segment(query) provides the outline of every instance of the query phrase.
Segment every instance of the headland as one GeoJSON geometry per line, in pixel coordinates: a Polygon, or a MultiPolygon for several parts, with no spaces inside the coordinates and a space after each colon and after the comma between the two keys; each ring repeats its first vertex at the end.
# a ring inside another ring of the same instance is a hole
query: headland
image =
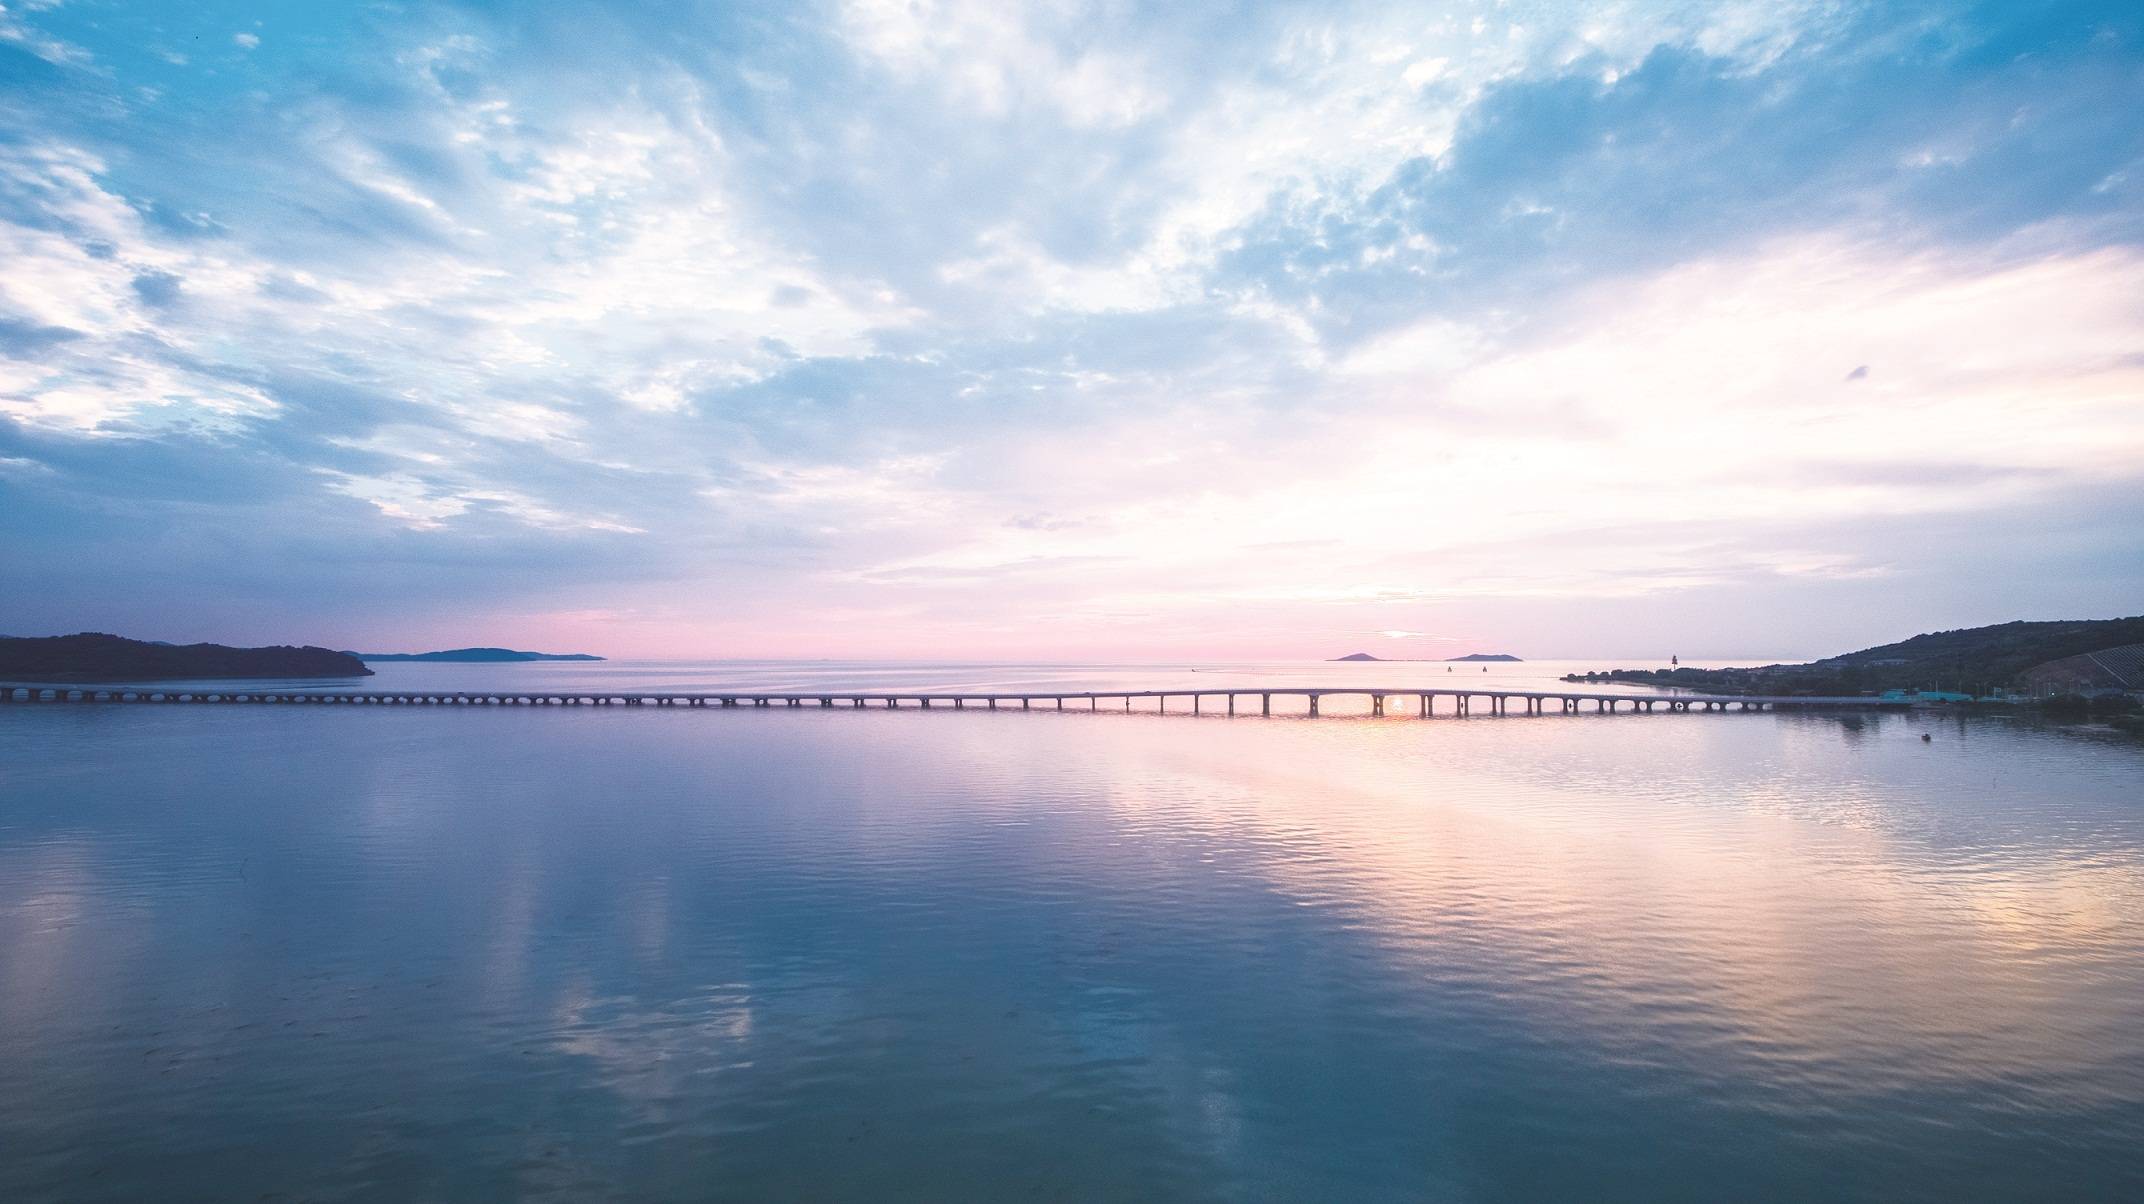
{"type": "Polygon", "coordinates": [[[234,647],[209,643],[178,645],[129,639],[102,632],[50,637],[0,637],[0,679],[55,682],[103,682],[202,679],[351,678],[374,675],[356,656],[315,646],[234,647]]]}

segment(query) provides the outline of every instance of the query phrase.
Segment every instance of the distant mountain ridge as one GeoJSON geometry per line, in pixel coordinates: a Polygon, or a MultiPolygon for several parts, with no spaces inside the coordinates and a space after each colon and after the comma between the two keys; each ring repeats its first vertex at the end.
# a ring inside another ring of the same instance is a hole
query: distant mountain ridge
{"type": "Polygon", "coordinates": [[[362,661],[399,662],[504,663],[551,661],[595,662],[606,660],[601,656],[583,653],[557,654],[523,651],[492,647],[471,647],[419,653],[348,653],[362,661]]]}
{"type": "Polygon", "coordinates": [[[323,678],[371,676],[372,671],[350,654],[313,646],[234,647],[207,643],[181,645],[135,640],[104,633],[82,633],[54,637],[0,638],[0,679],[55,682],[138,681],[166,679],[323,678]]]}

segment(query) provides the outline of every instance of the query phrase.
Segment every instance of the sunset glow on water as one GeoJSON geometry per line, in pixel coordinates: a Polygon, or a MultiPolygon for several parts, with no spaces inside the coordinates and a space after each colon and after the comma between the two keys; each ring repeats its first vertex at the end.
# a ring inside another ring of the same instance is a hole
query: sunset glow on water
{"type": "Polygon", "coordinates": [[[0,1204],[486,1201],[1692,1201],[2144,1202],[2144,108],[2144,4],[2136,0],[759,0],[0,1],[0,1204]]]}
{"type": "Polygon", "coordinates": [[[1036,1190],[1079,1198],[1714,1199],[1722,1181],[1755,1198],[2123,1200],[2144,1187],[2144,813],[2144,762],[2135,749],[2037,727],[1878,715],[1276,720],[1003,712],[333,710],[16,706],[0,712],[0,1014],[0,1195],[75,1199],[300,1197],[994,1197],[1036,1190]]]}

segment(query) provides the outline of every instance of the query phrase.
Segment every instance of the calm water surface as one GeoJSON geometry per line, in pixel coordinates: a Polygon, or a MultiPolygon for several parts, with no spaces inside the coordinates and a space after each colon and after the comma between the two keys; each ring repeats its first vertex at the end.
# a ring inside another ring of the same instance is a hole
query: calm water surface
{"type": "MultiPolygon", "coordinates": [[[[1420,662],[1336,663],[1328,660],[1150,663],[1111,665],[979,662],[968,664],[933,664],[872,661],[726,661],[632,661],[483,664],[375,662],[371,677],[321,680],[159,682],[165,688],[235,685],[245,689],[507,691],[737,691],[802,692],[828,690],[1032,693],[1162,689],[1201,690],[1364,686],[1401,688],[1561,689],[1657,696],[1665,692],[1650,687],[1615,683],[1565,684],[1564,674],[1620,668],[1666,668],[1646,661],[1611,660],[1474,663],[1420,662]]],[[[1746,658],[1729,662],[1684,661],[1692,668],[1771,663],[1778,658],[1746,658]]],[[[1331,707],[1367,709],[1360,701],[1333,699],[1331,707]]]]}
{"type": "Polygon", "coordinates": [[[474,1199],[2133,1200],[2144,1198],[2144,753],[2136,744],[2022,725],[1899,716],[1712,715],[1311,721],[1002,712],[336,709],[13,705],[0,710],[0,1200],[474,1199]]]}

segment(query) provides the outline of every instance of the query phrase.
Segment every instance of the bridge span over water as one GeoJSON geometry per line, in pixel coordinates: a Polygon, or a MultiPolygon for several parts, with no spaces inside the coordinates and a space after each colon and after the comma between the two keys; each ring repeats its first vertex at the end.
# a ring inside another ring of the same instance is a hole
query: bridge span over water
{"type": "Polygon", "coordinates": [[[139,685],[0,683],[0,703],[253,704],[257,705],[498,707],[513,706],[643,706],[697,708],[772,707],[1069,710],[1133,710],[1135,703],[1153,702],[1153,711],[1195,714],[1275,715],[1275,699],[1283,700],[1281,714],[1319,717],[1323,699],[1367,699],[1372,718],[1390,713],[1434,716],[1650,713],[1654,712],[1905,709],[1908,703],[1871,697],[1810,697],[1754,695],[1639,695],[1549,690],[1299,686],[1087,692],[745,691],[534,691],[340,690],[225,685],[200,688],[139,685]]]}

